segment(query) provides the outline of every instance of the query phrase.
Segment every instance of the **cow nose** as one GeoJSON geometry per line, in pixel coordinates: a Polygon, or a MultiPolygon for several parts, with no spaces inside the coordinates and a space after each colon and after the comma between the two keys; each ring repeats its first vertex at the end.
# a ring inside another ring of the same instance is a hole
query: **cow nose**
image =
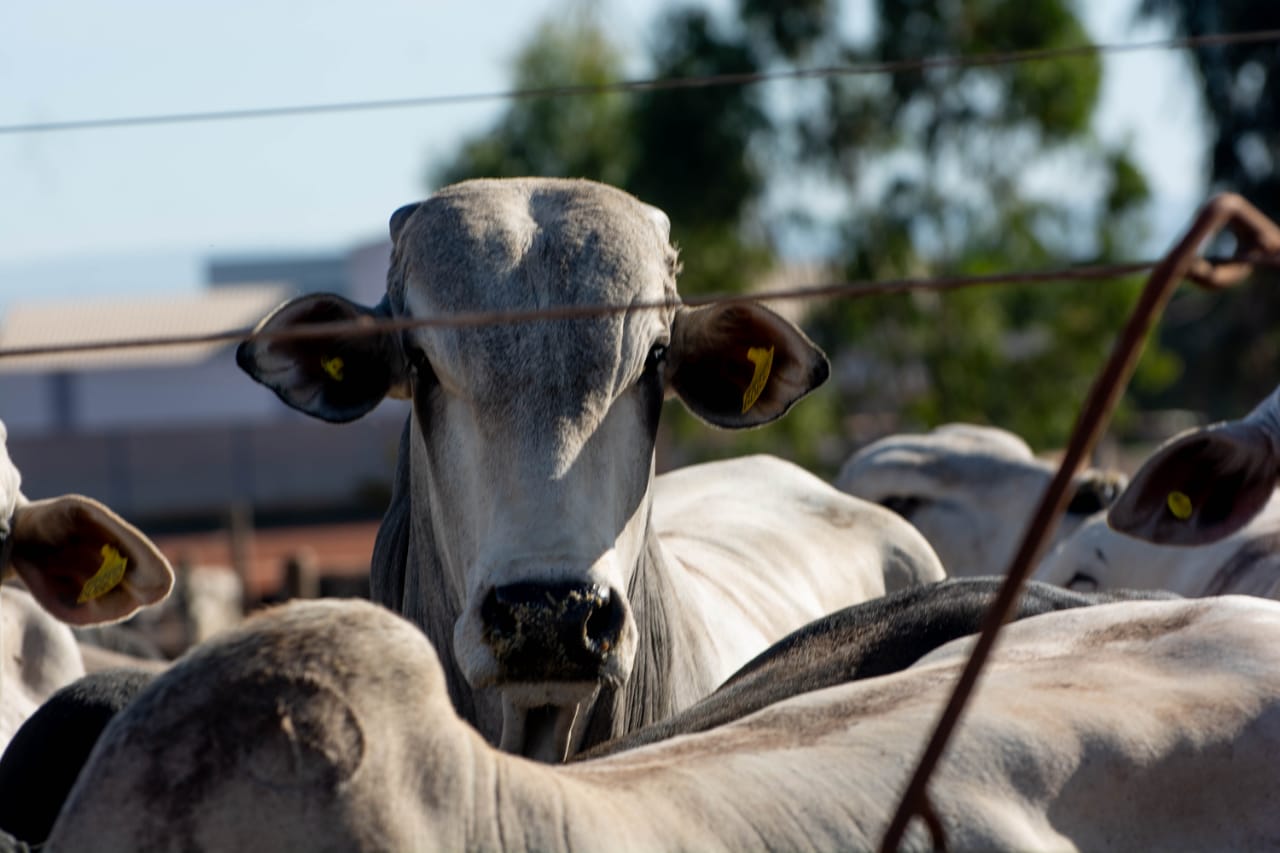
{"type": "Polygon", "coordinates": [[[503,672],[503,681],[548,680],[567,681],[596,680],[618,644],[623,630],[625,611],[620,601],[608,588],[593,584],[521,582],[492,588],[484,598],[480,612],[485,638],[503,672]]]}

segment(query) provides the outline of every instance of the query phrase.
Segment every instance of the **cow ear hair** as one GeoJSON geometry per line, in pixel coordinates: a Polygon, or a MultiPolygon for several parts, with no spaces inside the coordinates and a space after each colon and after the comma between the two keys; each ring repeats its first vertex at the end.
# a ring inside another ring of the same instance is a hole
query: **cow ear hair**
{"type": "Polygon", "coordinates": [[[407,204],[394,211],[389,220],[389,232],[391,241],[394,243],[398,242],[401,233],[404,227],[412,216],[421,206],[422,202],[414,202],[416,203],[407,204]]]}
{"type": "Polygon", "coordinates": [[[1276,487],[1277,462],[1263,429],[1247,421],[1234,421],[1185,432],[1163,445],[1144,463],[1108,513],[1108,524],[1119,532],[1161,545],[1201,545],[1218,541],[1248,524],[1269,501],[1276,487]]]}
{"type": "Polygon", "coordinates": [[[57,619],[75,625],[88,625],[125,619],[144,606],[162,601],[171,591],[175,577],[168,561],[147,537],[100,502],[78,495],[69,495],[19,505],[14,515],[10,563],[37,601],[57,619]]]}
{"type": "Polygon", "coordinates": [[[797,401],[828,378],[830,368],[824,353],[793,324],[760,304],[749,303],[680,309],[675,319],[667,364],[667,384],[694,414],[713,425],[729,428],[746,428],[766,424],[782,416],[797,401]]]}
{"type": "Polygon", "coordinates": [[[283,304],[257,325],[253,336],[239,345],[236,355],[237,364],[256,381],[271,389],[289,406],[319,419],[340,423],[354,420],[374,409],[385,396],[407,397],[410,390],[399,335],[390,332],[334,333],[323,337],[275,338],[261,335],[288,329],[330,323],[369,325],[391,316],[385,300],[373,310],[333,294],[309,294],[283,304]]]}

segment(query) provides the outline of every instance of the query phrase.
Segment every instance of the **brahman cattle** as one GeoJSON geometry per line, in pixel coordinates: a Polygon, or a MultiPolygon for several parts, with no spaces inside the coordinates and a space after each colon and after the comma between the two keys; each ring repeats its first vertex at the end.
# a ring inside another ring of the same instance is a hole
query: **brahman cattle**
{"type": "Polygon", "coordinates": [[[174,579],[168,562],[142,533],[97,501],[76,494],[30,502],[20,493],[20,474],[7,453],[5,428],[0,422],[0,569],[6,577],[15,573],[27,587],[0,586],[0,751],[20,725],[51,693],[85,673],[79,648],[67,624],[85,625],[124,619],[141,607],[165,598],[174,579]]]}
{"type": "MultiPolygon", "coordinates": [[[[840,470],[835,486],[844,491],[895,510],[919,529],[934,548],[949,576],[989,575],[1006,571],[1039,499],[1053,477],[1055,466],[1034,457],[1028,445],[1017,435],[995,427],[956,423],[944,425],[926,434],[895,434],[871,443],[850,457],[840,470]]],[[[1090,469],[1076,478],[1072,499],[1052,541],[1066,538],[1087,516],[1111,505],[1125,484],[1122,473],[1090,469]]]]}
{"type": "Polygon", "coordinates": [[[238,351],[238,364],[292,407],[319,418],[340,422],[364,415],[388,395],[412,399],[412,410],[402,438],[391,506],[378,533],[371,574],[372,598],[413,620],[442,652],[450,694],[463,716],[505,749],[552,760],[686,708],[775,639],[827,611],[943,575],[936,556],[915,530],[884,509],[849,498],[788,463],[763,456],[720,462],[654,478],[654,441],[664,396],[677,395],[699,418],[723,428],[753,428],[778,418],[829,374],[825,357],[794,325],[755,303],[734,303],[691,309],[677,302],[677,260],[665,214],[619,190],[584,180],[517,179],[466,181],[397,211],[389,223],[393,245],[386,299],[374,310],[328,294],[306,295],[279,308],[238,351]],[[545,313],[515,321],[468,324],[510,311],[545,313]],[[387,330],[370,329],[374,320],[439,322],[387,330]],[[338,322],[367,328],[309,330],[307,326],[338,322]]]}
{"type": "Polygon", "coordinates": [[[38,845],[45,841],[60,809],[104,728],[116,714],[129,704],[155,678],[155,673],[138,670],[116,669],[86,675],[54,693],[22,724],[0,757],[0,838],[7,834],[27,844],[38,845]]]}
{"type": "Polygon", "coordinates": [[[1280,469],[1280,387],[1243,418],[1186,431],[1167,442],[1146,461],[1109,514],[1109,521],[1114,529],[1150,542],[1169,545],[1198,545],[1214,542],[1234,534],[1272,504],[1280,469]]]}
{"type": "Polygon", "coordinates": [[[1140,588],[1171,590],[1190,597],[1236,593],[1280,599],[1280,501],[1275,490],[1280,453],[1280,394],[1278,390],[1242,419],[1189,430],[1168,441],[1144,463],[1106,516],[1092,519],[1044,559],[1035,576],[1044,581],[1077,589],[1140,588]]]}
{"type": "MultiPolygon", "coordinates": [[[[420,630],[383,608],[359,601],[287,604],[199,647],[161,676],[108,725],[53,828],[46,851],[248,851],[523,850],[870,850],[878,841],[969,650],[969,639],[948,644],[901,673],[804,693],[716,729],[577,764],[548,766],[496,751],[455,714],[440,661],[420,630]]],[[[932,806],[951,849],[1220,850],[1280,847],[1280,812],[1274,805],[1280,770],[1280,602],[1235,596],[1189,601],[1124,602],[1043,615],[1010,625],[930,786],[932,806]]],[[[917,823],[907,833],[905,849],[930,849],[928,833],[917,823]]]]}
{"type": "Polygon", "coordinates": [[[1120,533],[1108,526],[1105,513],[1096,514],[1043,559],[1033,575],[1038,580],[1075,590],[1102,591],[1119,588],[1167,590],[1189,597],[1228,594],[1247,594],[1280,599],[1280,499],[1274,499],[1246,525],[1218,541],[1196,546],[1158,545],[1120,533]]]}
{"type": "MultiPolygon", "coordinates": [[[[601,757],[680,735],[709,730],[790,697],[855,680],[899,672],[943,644],[981,630],[983,620],[1004,578],[956,578],[904,590],[829,614],[784,637],[739,670],[708,697],[673,716],[592,748],[577,758],[601,757]]],[[[1117,590],[1109,593],[1081,593],[1034,581],[1026,583],[1010,620],[1014,621],[1055,611],[1135,599],[1178,598],[1170,593],[1117,590]]]]}

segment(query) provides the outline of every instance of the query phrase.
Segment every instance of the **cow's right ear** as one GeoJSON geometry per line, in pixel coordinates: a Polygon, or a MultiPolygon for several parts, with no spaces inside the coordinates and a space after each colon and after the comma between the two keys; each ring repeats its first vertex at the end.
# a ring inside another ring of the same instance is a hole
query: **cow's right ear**
{"type": "Polygon", "coordinates": [[[1262,428],[1247,421],[1234,421],[1182,433],[1161,447],[1143,465],[1109,511],[1108,524],[1115,530],[1153,543],[1167,545],[1199,545],[1215,542],[1241,529],[1263,509],[1275,491],[1278,470],[1276,457],[1262,428]]]}
{"type": "Polygon", "coordinates": [[[270,337],[270,333],[316,325],[338,323],[372,326],[377,320],[390,318],[385,302],[376,309],[368,309],[334,294],[311,294],[288,301],[265,318],[256,328],[253,336],[239,345],[236,355],[238,365],[256,381],[273,390],[288,406],[329,422],[347,422],[365,415],[387,396],[407,397],[409,393],[408,375],[399,335],[391,332],[335,333],[319,337],[270,337]]]}

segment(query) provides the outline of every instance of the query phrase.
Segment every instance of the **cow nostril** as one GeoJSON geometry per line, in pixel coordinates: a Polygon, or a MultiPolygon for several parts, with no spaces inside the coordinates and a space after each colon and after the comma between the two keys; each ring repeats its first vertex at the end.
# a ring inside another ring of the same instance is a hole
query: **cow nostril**
{"type": "Polygon", "coordinates": [[[620,636],[624,618],[624,613],[621,603],[611,596],[608,590],[603,590],[598,603],[589,614],[584,626],[584,642],[588,650],[603,657],[609,653],[617,643],[620,636]]]}
{"type": "Polygon", "coordinates": [[[509,636],[515,634],[517,629],[517,623],[516,616],[509,602],[503,601],[498,594],[496,589],[491,589],[483,600],[481,608],[481,618],[490,631],[499,636],[509,636]]]}

